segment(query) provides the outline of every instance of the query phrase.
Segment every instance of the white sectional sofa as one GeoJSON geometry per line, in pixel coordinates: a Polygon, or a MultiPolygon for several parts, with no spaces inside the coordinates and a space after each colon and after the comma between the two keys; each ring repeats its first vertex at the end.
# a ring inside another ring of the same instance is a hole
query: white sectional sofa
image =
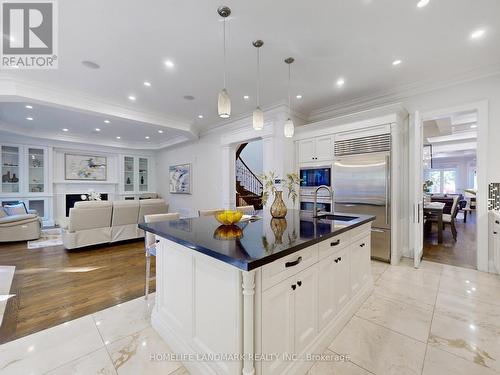
{"type": "Polygon", "coordinates": [[[147,200],[129,201],[84,201],[75,203],[74,207],[70,209],[68,227],[63,229],[62,236],[64,246],[68,249],[74,249],[94,245],[114,242],[144,237],[144,232],[138,228],[138,223],[144,222],[144,215],[168,213],[168,206],[163,199],[145,199],[147,200]]]}

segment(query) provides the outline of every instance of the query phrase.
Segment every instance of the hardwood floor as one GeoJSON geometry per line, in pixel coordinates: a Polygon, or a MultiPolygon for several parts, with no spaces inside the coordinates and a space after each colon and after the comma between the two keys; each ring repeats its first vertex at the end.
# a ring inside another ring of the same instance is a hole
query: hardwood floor
{"type": "MultiPolygon", "coordinates": [[[[74,319],[144,295],[145,277],[145,260],[143,239],[136,241],[69,251],[60,246],[28,250],[25,242],[0,245],[0,265],[12,265],[16,267],[10,293],[16,295],[7,302],[3,323],[0,328],[0,343],[4,343],[15,339],[74,319]]],[[[155,260],[152,256],[151,268],[153,276],[155,271],[155,260]]],[[[154,282],[151,282],[150,291],[154,293],[155,287],[154,282]]]]}
{"type": "Polygon", "coordinates": [[[457,235],[456,243],[453,238],[450,226],[446,226],[443,232],[443,243],[439,244],[437,240],[437,228],[435,223],[429,233],[424,233],[423,259],[430,261],[468,268],[476,269],[477,260],[476,259],[477,250],[476,231],[476,213],[474,212],[467,216],[467,223],[463,223],[463,218],[459,217],[456,221],[457,235]]]}

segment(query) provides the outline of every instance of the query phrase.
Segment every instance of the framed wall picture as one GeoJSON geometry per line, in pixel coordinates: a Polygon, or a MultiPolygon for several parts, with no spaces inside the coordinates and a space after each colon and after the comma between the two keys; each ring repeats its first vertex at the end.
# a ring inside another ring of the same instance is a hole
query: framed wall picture
{"type": "Polygon", "coordinates": [[[173,194],[191,194],[192,190],[191,169],[191,164],[180,164],[182,165],[169,166],[169,192],[173,194]]]}
{"type": "Polygon", "coordinates": [[[91,155],[83,155],[65,154],[65,180],[84,180],[105,181],[107,178],[107,161],[106,157],[91,155]]]}

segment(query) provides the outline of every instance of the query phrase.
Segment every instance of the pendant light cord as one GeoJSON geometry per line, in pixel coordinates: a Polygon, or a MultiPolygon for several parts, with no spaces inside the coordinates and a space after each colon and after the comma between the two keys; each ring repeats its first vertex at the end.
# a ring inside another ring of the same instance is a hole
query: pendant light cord
{"type": "Polygon", "coordinates": [[[224,49],[223,47],[224,54],[223,52],[224,60],[224,67],[223,84],[225,90],[226,88],[226,18],[223,18],[223,37],[224,49]]]}
{"type": "Polygon", "coordinates": [[[257,48],[257,107],[260,107],[260,48],[261,47],[257,48]]]}
{"type": "Polygon", "coordinates": [[[291,115],[291,97],[290,93],[291,83],[291,64],[292,63],[288,64],[289,68],[288,77],[288,96],[289,114],[289,118],[291,115]]]}

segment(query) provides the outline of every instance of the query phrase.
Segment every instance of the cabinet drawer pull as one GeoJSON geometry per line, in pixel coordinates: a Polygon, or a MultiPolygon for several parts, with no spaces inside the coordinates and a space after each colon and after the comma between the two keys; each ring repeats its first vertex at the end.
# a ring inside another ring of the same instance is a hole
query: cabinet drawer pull
{"type": "Polygon", "coordinates": [[[302,285],[302,281],[297,281],[297,285],[300,287],[302,285]]]}
{"type": "Polygon", "coordinates": [[[295,266],[299,264],[302,260],[302,258],[300,255],[297,260],[289,262],[286,262],[285,265],[286,268],[295,266]]]}
{"type": "Polygon", "coordinates": [[[337,262],[341,261],[342,258],[340,257],[338,259],[337,257],[334,261],[335,263],[339,263],[337,262]]]}
{"type": "Polygon", "coordinates": [[[331,242],[330,246],[336,246],[340,244],[340,239],[336,239],[338,240],[331,242]]]}
{"type": "Polygon", "coordinates": [[[492,233],[495,235],[498,233],[495,231],[492,233]]]}
{"type": "Polygon", "coordinates": [[[365,245],[365,243],[363,243],[359,245],[361,246],[359,247],[364,247],[365,245]]]}
{"type": "Polygon", "coordinates": [[[159,243],[161,241],[157,239],[156,241],[155,239],[155,243],[159,243]]]}
{"type": "Polygon", "coordinates": [[[500,221],[498,220],[495,221],[496,224],[500,224],[500,221]]]}
{"type": "Polygon", "coordinates": [[[294,291],[296,289],[296,285],[294,284],[292,284],[291,287],[294,291]]]}
{"type": "Polygon", "coordinates": [[[339,262],[342,261],[342,258],[340,257],[338,258],[339,262]]]}

